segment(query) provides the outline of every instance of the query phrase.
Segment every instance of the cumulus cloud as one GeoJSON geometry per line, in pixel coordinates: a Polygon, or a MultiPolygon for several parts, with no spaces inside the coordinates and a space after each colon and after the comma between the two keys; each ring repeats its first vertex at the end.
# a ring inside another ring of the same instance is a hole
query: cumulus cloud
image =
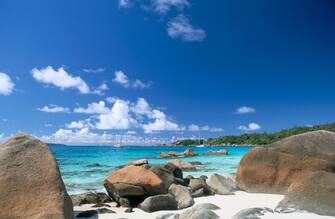
{"type": "MultiPolygon", "coordinates": [[[[71,145],[111,145],[117,143],[118,139],[120,138],[120,134],[110,134],[105,132],[101,133],[91,131],[88,127],[80,129],[60,129],[50,135],[41,136],[41,140],[51,143],[59,143],[71,145]]],[[[152,145],[165,143],[174,142],[174,139],[158,137],[145,137],[137,136],[135,132],[129,133],[121,134],[123,144],[130,145],[152,145]]]]}
{"type": "Polygon", "coordinates": [[[225,130],[221,128],[211,127],[207,125],[203,126],[199,126],[195,124],[192,124],[188,126],[188,131],[202,131],[217,132],[222,132],[225,130]]]}
{"type": "Polygon", "coordinates": [[[110,96],[112,97],[107,97],[106,100],[108,103],[113,103],[111,104],[115,103],[118,98],[114,96],[110,96]]]}
{"type": "Polygon", "coordinates": [[[63,90],[66,89],[77,89],[80,93],[85,94],[91,93],[91,91],[89,87],[84,80],[77,76],[73,76],[67,72],[66,72],[64,68],[62,67],[56,70],[51,66],[47,66],[46,68],[42,68],[40,69],[34,68],[32,71],[32,75],[37,81],[42,83],[56,86],[63,90]]]}
{"type": "Polygon", "coordinates": [[[255,131],[261,129],[261,126],[258,124],[253,122],[246,126],[247,125],[241,125],[237,128],[244,131],[255,131]]]}
{"type": "Polygon", "coordinates": [[[50,104],[52,105],[41,107],[43,108],[37,108],[38,111],[50,113],[69,113],[70,111],[70,109],[66,107],[56,106],[58,105],[50,104]]]}
{"type": "Polygon", "coordinates": [[[181,14],[174,18],[169,22],[168,23],[167,28],[167,32],[170,37],[174,39],[180,39],[184,41],[190,42],[195,41],[202,41],[206,38],[206,34],[204,30],[200,28],[196,27],[193,26],[185,15],[181,14]]]}
{"type": "Polygon", "coordinates": [[[104,101],[99,101],[98,103],[96,102],[90,103],[86,108],[80,107],[75,108],[74,111],[76,113],[93,114],[104,114],[109,112],[109,110],[106,106],[104,101]]]}
{"type": "Polygon", "coordinates": [[[115,74],[115,78],[114,76],[113,82],[117,83],[126,88],[142,88],[140,89],[148,88],[151,86],[151,82],[144,82],[138,79],[132,80],[130,80],[126,74],[122,71],[116,71],[115,74]]]}
{"type": "Polygon", "coordinates": [[[152,117],[152,109],[148,102],[143,98],[141,97],[140,99],[139,97],[136,103],[131,109],[131,111],[138,115],[145,115],[149,117],[152,117]]]}
{"type": "Polygon", "coordinates": [[[251,107],[243,106],[241,107],[236,110],[236,114],[244,114],[255,113],[256,111],[257,110],[251,107]]]}
{"type": "Polygon", "coordinates": [[[189,7],[190,5],[189,1],[187,0],[152,0],[151,6],[152,10],[160,14],[165,14],[173,7],[175,7],[180,10],[184,9],[185,7],[189,7]]]}
{"type": "Polygon", "coordinates": [[[87,127],[87,125],[82,121],[73,121],[65,126],[70,129],[81,129],[85,127],[87,127]]]}
{"type": "Polygon", "coordinates": [[[101,73],[105,71],[107,69],[103,68],[98,68],[94,69],[83,69],[84,72],[89,73],[101,73]]]}
{"type": "Polygon", "coordinates": [[[4,95],[7,96],[11,94],[13,90],[15,85],[12,81],[11,79],[7,74],[0,72],[0,95],[4,95]]]}
{"type": "Polygon", "coordinates": [[[137,122],[130,114],[129,103],[126,101],[119,99],[117,99],[113,106],[107,113],[101,114],[98,117],[99,120],[96,125],[96,128],[101,129],[128,129],[132,127],[136,127],[137,126],[137,122]]]}
{"type": "Polygon", "coordinates": [[[181,130],[181,129],[178,124],[168,120],[166,116],[163,112],[160,111],[155,109],[155,110],[152,111],[152,118],[155,120],[151,122],[142,126],[144,130],[145,133],[150,133],[162,131],[177,131],[181,130]]]}

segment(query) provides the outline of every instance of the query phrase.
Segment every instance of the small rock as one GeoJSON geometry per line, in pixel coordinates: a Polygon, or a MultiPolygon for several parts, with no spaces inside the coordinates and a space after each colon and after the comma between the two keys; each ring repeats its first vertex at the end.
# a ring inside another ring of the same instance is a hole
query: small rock
{"type": "Polygon", "coordinates": [[[228,151],[224,149],[223,150],[215,151],[210,150],[205,153],[205,155],[228,155],[228,151]]]}
{"type": "Polygon", "coordinates": [[[179,185],[173,184],[169,187],[169,188],[168,192],[173,195],[175,199],[178,203],[178,208],[181,209],[187,208],[193,205],[194,203],[194,201],[192,197],[190,192],[187,187],[179,185]]]}
{"type": "Polygon", "coordinates": [[[204,188],[201,188],[197,190],[192,193],[192,197],[196,198],[197,197],[202,197],[206,195],[205,192],[204,188]]]}
{"type": "Polygon", "coordinates": [[[199,203],[201,204],[197,204],[197,205],[191,208],[196,209],[201,209],[214,210],[218,210],[222,209],[218,206],[210,203],[199,203]]]}
{"type": "Polygon", "coordinates": [[[126,213],[130,213],[134,212],[133,209],[134,208],[126,208],[124,212],[126,213]]]}
{"type": "Polygon", "coordinates": [[[138,207],[144,211],[147,212],[153,212],[161,210],[177,210],[178,208],[178,204],[176,200],[174,199],[172,195],[155,195],[157,196],[152,196],[145,199],[138,207]]]}
{"type": "Polygon", "coordinates": [[[178,178],[182,179],[183,177],[183,173],[181,169],[175,165],[171,163],[168,163],[163,166],[163,167],[168,170],[177,178],[178,178]]]}
{"type": "Polygon", "coordinates": [[[180,156],[177,152],[173,151],[169,152],[164,152],[160,153],[160,158],[167,158],[180,157],[180,156]]]}
{"type": "Polygon", "coordinates": [[[195,178],[191,175],[189,175],[185,177],[187,178],[185,179],[193,179],[195,178]]]}
{"type": "Polygon", "coordinates": [[[72,201],[74,206],[79,206],[83,204],[100,204],[112,201],[110,197],[107,194],[99,192],[97,193],[89,192],[87,193],[72,195],[71,196],[72,201]]]}
{"type": "Polygon", "coordinates": [[[185,211],[181,214],[180,215],[179,219],[216,219],[220,217],[217,214],[210,210],[206,209],[195,209],[191,208],[191,209],[185,211]]]}
{"type": "Polygon", "coordinates": [[[99,213],[95,210],[86,210],[88,211],[83,211],[76,215],[77,218],[87,218],[92,217],[97,215],[99,213]]]}
{"type": "Polygon", "coordinates": [[[99,204],[96,204],[92,206],[93,208],[106,207],[112,207],[110,205],[101,203],[97,203],[99,204]]]}
{"type": "Polygon", "coordinates": [[[192,192],[196,191],[202,188],[204,189],[205,196],[206,195],[213,195],[214,193],[211,188],[207,185],[205,180],[204,179],[194,178],[196,179],[191,179],[189,185],[191,188],[192,192]]]}
{"type": "Polygon", "coordinates": [[[237,188],[234,182],[230,180],[225,177],[218,174],[215,174],[211,175],[208,181],[208,185],[213,189],[215,193],[222,195],[230,195],[235,194],[232,192],[236,191],[237,188]]]}
{"type": "Polygon", "coordinates": [[[144,159],[139,159],[141,160],[137,160],[129,162],[128,165],[140,166],[144,165],[148,165],[148,160],[144,159]]]}
{"type": "Polygon", "coordinates": [[[157,219],[179,219],[179,214],[167,213],[169,214],[160,215],[155,218],[157,219]]]}
{"type": "Polygon", "coordinates": [[[183,153],[184,156],[195,156],[198,154],[195,152],[191,149],[186,149],[183,153]]]}
{"type": "Polygon", "coordinates": [[[196,165],[202,165],[204,164],[198,161],[192,161],[188,163],[191,163],[189,164],[196,165]]]}
{"type": "Polygon", "coordinates": [[[167,162],[170,163],[174,165],[182,170],[196,170],[196,167],[190,163],[182,161],[183,160],[174,160],[167,162]]]}
{"type": "Polygon", "coordinates": [[[203,175],[202,175],[198,178],[206,180],[209,178],[207,176],[203,175]]]}
{"type": "Polygon", "coordinates": [[[115,213],[116,213],[116,212],[110,209],[106,208],[100,208],[98,209],[97,210],[98,214],[115,213]]]}
{"type": "Polygon", "coordinates": [[[266,208],[247,208],[249,209],[244,209],[240,211],[233,216],[233,219],[261,219],[261,216],[263,216],[268,212],[273,213],[272,209],[266,208]]]}

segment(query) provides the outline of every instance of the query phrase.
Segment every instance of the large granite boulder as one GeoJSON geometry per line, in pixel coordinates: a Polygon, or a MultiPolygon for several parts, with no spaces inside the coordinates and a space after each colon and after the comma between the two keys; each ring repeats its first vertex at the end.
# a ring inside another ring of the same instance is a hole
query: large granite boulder
{"type": "Polygon", "coordinates": [[[136,205],[147,197],[152,195],[156,195],[166,193],[166,188],[164,187],[164,183],[161,178],[151,171],[144,168],[138,166],[134,166],[130,165],[118,170],[104,180],[104,185],[110,197],[112,197],[115,201],[121,205],[128,207],[130,207],[126,205],[136,205]]]}
{"type": "Polygon", "coordinates": [[[169,191],[169,194],[173,195],[173,196],[178,203],[178,208],[181,209],[187,208],[193,205],[194,203],[194,201],[190,192],[187,187],[180,185],[172,184],[169,188],[168,193],[169,191]]]}
{"type": "Polygon", "coordinates": [[[237,187],[234,181],[221,175],[217,174],[212,174],[209,178],[208,182],[207,183],[214,191],[216,194],[225,195],[232,195],[237,189],[237,187]]]}
{"type": "Polygon", "coordinates": [[[293,183],[289,188],[287,193],[284,199],[279,203],[278,208],[290,208],[302,210],[306,210],[312,212],[323,215],[330,215],[335,216],[335,173],[320,171],[307,174],[303,177],[297,182],[293,183]]]}
{"type": "Polygon", "coordinates": [[[292,183],[300,180],[305,174],[316,171],[322,171],[333,172],[335,169],[335,133],[326,131],[315,131],[290,137],[270,145],[262,147],[257,147],[248,152],[241,160],[238,169],[236,179],[240,188],[250,192],[255,192],[278,193],[285,194],[292,183]]]}
{"type": "Polygon", "coordinates": [[[178,204],[177,202],[172,195],[168,194],[164,194],[162,195],[158,195],[149,197],[144,200],[138,207],[142,210],[146,212],[153,212],[163,210],[177,210],[178,208],[178,204]]]}
{"type": "Polygon", "coordinates": [[[53,219],[68,219],[73,218],[73,208],[71,198],[67,193],[55,159],[47,145],[31,136],[24,134],[17,134],[0,146],[0,218],[19,218],[40,219],[44,218],[53,219]]]}

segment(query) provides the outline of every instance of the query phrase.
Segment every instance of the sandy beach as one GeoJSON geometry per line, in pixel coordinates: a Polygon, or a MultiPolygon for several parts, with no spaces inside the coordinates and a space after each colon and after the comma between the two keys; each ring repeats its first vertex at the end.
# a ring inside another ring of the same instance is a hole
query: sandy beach
{"type": "MultiPolygon", "coordinates": [[[[261,207],[267,207],[273,209],[276,207],[279,202],[283,199],[283,195],[266,194],[254,193],[249,193],[241,191],[237,191],[234,195],[217,195],[205,197],[195,198],[195,205],[202,203],[211,203],[216,205],[220,207],[221,209],[214,212],[222,218],[229,219],[233,217],[236,213],[243,209],[261,207]]],[[[181,213],[186,209],[174,211],[160,211],[151,213],[147,213],[137,208],[135,208],[133,213],[124,213],[125,208],[110,207],[115,213],[109,214],[100,214],[95,218],[104,219],[115,219],[119,218],[138,219],[155,219],[157,216],[162,215],[169,213],[181,213]]],[[[334,219],[334,217],[328,216],[323,216],[312,213],[306,212],[295,212],[293,213],[268,213],[261,217],[263,219],[274,219],[278,218],[293,219],[334,219]]],[[[86,205],[78,206],[74,208],[75,212],[94,209],[90,206],[93,206],[88,204],[86,205]]]]}

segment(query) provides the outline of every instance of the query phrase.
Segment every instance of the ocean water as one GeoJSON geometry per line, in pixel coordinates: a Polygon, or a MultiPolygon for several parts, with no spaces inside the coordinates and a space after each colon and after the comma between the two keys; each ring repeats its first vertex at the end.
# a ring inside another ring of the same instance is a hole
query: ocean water
{"type": "Polygon", "coordinates": [[[102,184],[104,179],[110,174],[115,171],[117,167],[126,164],[130,161],[144,158],[149,160],[149,164],[163,164],[173,159],[163,159],[159,158],[160,152],[176,151],[181,152],[189,148],[197,152],[200,156],[181,158],[177,158],[186,161],[201,161],[204,165],[199,167],[196,171],[184,171],[184,177],[190,174],[194,176],[207,175],[214,173],[225,175],[236,172],[239,161],[252,147],[205,147],[201,148],[195,147],[165,147],[133,146],[125,146],[121,148],[117,148],[108,146],[50,146],[51,151],[53,152],[59,165],[62,176],[68,192],[72,194],[88,191],[103,191],[104,189],[102,184]],[[228,150],[228,155],[214,155],[208,156],[202,154],[209,150],[219,150],[224,149],[228,150]]]}

